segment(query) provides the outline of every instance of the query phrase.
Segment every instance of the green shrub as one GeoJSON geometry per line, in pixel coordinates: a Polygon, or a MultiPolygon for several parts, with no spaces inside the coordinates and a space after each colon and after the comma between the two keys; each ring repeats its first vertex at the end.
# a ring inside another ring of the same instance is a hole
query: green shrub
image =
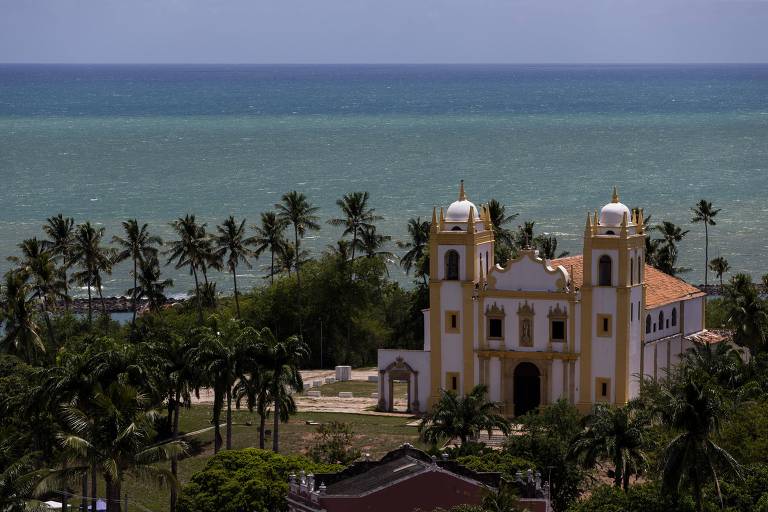
{"type": "Polygon", "coordinates": [[[469,469],[479,472],[500,472],[505,479],[509,480],[513,480],[518,470],[524,473],[529,469],[536,470],[536,464],[529,460],[515,456],[509,453],[497,451],[478,456],[474,455],[459,457],[457,461],[469,469]]]}
{"type": "Polygon", "coordinates": [[[239,512],[245,510],[252,512],[274,512],[287,510],[286,500],[289,475],[303,470],[309,473],[334,472],[343,469],[338,465],[316,463],[304,457],[279,455],[269,451],[252,448],[241,450],[223,451],[209,460],[204,469],[193,476],[189,484],[184,486],[178,507],[179,512],[239,512]]]}

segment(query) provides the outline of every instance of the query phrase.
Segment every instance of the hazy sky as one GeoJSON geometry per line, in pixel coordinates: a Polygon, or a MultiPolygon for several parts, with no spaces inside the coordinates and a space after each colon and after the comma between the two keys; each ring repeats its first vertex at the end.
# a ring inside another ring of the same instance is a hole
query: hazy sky
{"type": "Polygon", "coordinates": [[[0,62],[68,62],[353,63],[446,63],[697,62],[768,62],[768,0],[0,0],[0,62]]]}

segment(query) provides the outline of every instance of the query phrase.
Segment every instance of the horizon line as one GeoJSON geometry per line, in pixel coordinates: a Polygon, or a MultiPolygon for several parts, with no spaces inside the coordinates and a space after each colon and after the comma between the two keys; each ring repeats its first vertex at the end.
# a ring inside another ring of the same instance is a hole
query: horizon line
{"type": "Polygon", "coordinates": [[[66,66],[70,65],[117,66],[121,65],[130,66],[145,65],[172,66],[191,65],[214,66],[220,65],[225,66],[374,66],[378,65],[385,66],[699,66],[703,65],[716,66],[761,65],[768,65],[768,60],[764,61],[748,61],[728,62],[706,61],[684,62],[656,62],[646,61],[624,62],[598,61],[564,62],[549,61],[535,62],[396,62],[252,62],[141,62],[66,62],[44,61],[0,61],[0,65],[59,65],[66,66]]]}

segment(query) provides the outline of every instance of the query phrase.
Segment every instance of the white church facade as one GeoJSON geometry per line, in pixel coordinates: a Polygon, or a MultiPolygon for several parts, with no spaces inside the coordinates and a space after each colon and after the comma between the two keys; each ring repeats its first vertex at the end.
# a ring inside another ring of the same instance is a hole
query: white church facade
{"type": "Polygon", "coordinates": [[[466,198],[462,182],[459,198],[447,208],[433,211],[429,248],[430,262],[429,309],[425,310],[424,350],[381,349],[378,354],[380,410],[393,410],[393,382],[408,382],[408,411],[424,412],[439,398],[441,389],[465,393],[481,382],[488,386],[490,399],[504,404],[504,413],[512,417],[563,398],[585,412],[598,402],[623,404],[638,394],[641,375],[659,379],[692,344],[708,338],[704,326],[705,294],[696,288],[645,264],[645,233],[642,211],[630,211],[614,193],[612,201],[586,219],[582,255],[550,260],[540,258],[536,250],[526,249],[503,267],[494,263],[494,237],[488,209],[478,208],[466,198]]]}

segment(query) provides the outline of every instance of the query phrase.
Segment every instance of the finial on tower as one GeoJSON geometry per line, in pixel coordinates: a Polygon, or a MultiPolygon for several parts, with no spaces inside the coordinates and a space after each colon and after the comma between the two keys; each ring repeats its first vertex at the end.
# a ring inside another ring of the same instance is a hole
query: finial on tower
{"type": "Polygon", "coordinates": [[[613,189],[612,202],[613,203],[618,203],[619,201],[619,197],[617,189],[618,188],[614,185],[613,189]]]}
{"type": "Polygon", "coordinates": [[[467,200],[467,199],[464,188],[464,182],[463,178],[460,182],[459,200],[462,201],[467,200]]]}

